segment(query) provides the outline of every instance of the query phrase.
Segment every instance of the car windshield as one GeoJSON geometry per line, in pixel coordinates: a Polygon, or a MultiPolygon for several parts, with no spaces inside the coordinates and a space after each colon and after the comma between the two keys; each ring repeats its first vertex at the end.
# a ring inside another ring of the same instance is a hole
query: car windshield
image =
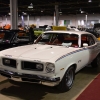
{"type": "Polygon", "coordinates": [[[5,32],[4,38],[2,39],[6,40],[10,40],[12,38],[13,34],[12,32],[5,32]]]}
{"type": "Polygon", "coordinates": [[[35,43],[42,44],[55,45],[67,46],[78,47],[78,38],[79,38],[77,34],[71,33],[73,34],[67,33],[45,33],[41,35],[35,42],[35,43]]]}
{"type": "Polygon", "coordinates": [[[1,31],[0,34],[0,39],[1,43],[3,41],[10,41],[14,34],[15,33],[13,33],[9,31],[1,31]]]}
{"type": "Polygon", "coordinates": [[[12,41],[16,42],[16,38],[18,43],[20,40],[21,42],[28,41],[29,41],[29,34],[23,31],[0,31],[0,43],[10,43],[12,41]]]}

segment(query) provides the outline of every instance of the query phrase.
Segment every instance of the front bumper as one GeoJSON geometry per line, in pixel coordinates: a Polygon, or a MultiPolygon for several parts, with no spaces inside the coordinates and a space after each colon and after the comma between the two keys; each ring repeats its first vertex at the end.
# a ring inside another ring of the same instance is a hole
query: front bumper
{"type": "Polygon", "coordinates": [[[50,86],[54,86],[58,84],[60,81],[60,77],[52,78],[38,75],[29,74],[19,73],[6,70],[1,70],[0,68],[0,73],[1,75],[16,81],[20,81],[31,82],[35,83],[33,82],[38,83],[39,83],[50,86]],[[34,82],[32,81],[35,80],[34,82]]]}

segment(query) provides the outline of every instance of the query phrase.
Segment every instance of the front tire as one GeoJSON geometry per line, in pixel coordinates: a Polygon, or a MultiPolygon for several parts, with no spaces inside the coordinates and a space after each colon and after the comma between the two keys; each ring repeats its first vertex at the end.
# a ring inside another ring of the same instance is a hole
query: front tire
{"type": "Polygon", "coordinates": [[[75,71],[73,66],[69,67],[64,76],[62,80],[57,87],[58,89],[64,92],[65,92],[71,89],[73,84],[73,82],[75,75],[75,71]]]}

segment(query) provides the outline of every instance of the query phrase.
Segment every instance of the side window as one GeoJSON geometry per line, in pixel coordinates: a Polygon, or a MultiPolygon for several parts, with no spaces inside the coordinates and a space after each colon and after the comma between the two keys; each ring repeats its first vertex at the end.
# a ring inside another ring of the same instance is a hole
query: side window
{"type": "Polygon", "coordinates": [[[51,34],[42,34],[42,37],[40,41],[38,42],[49,42],[50,40],[51,34]]]}
{"type": "Polygon", "coordinates": [[[95,44],[95,41],[92,36],[89,35],[88,37],[89,43],[89,45],[91,45],[95,44]]]}
{"type": "Polygon", "coordinates": [[[90,35],[87,35],[85,34],[81,36],[81,47],[83,47],[83,43],[87,43],[89,47],[90,46],[92,45],[96,43],[95,42],[94,38],[90,35]]]}
{"type": "Polygon", "coordinates": [[[0,33],[0,39],[3,39],[5,34],[6,33],[0,33]]]}
{"type": "Polygon", "coordinates": [[[81,36],[81,47],[83,47],[83,44],[86,43],[89,45],[88,39],[86,34],[85,34],[81,36]]]}
{"type": "Polygon", "coordinates": [[[23,32],[20,32],[16,33],[14,40],[15,43],[25,42],[29,42],[29,35],[28,37],[27,33],[23,32]]]}

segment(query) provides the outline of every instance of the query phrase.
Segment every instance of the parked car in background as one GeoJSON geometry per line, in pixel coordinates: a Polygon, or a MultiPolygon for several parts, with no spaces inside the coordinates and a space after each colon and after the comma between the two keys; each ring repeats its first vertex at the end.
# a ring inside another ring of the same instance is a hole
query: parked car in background
{"type": "Polygon", "coordinates": [[[32,29],[34,30],[34,35],[37,37],[45,31],[45,28],[36,28],[32,29]]]}
{"type": "Polygon", "coordinates": [[[99,41],[100,39],[100,23],[95,23],[93,28],[86,29],[86,31],[91,33],[97,37],[99,41]]]}
{"type": "Polygon", "coordinates": [[[48,31],[53,30],[49,27],[45,28],[33,28],[35,37],[37,37],[43,33],[44,31],[48,31]]]}
{"type": "Polygon", "coordinates": [[[72,31],[80,31],[74,26],[72,26],[68,25],[67,30],[72,31]]]}
{"type": "Polygon", "coordinates": [[[55,86],[62,91],[67,91],[71,89],[72,87],[75,76],[76,71],[77,72],[87,65],[90,64],[94,67],[100,67],[100,43],[95,36],[90,33],[82,31],[46,31],[38,37],[33,45],[29,45],[18,47],[8,49],[0,52],[0,74],[4,76],[9,78],[10,80],[28,82],[33,82],[42,84],[50,86],[55,86]]]}
{"type": "Polygon", "coordinates": [[[3,50],[9,48],[18,46],[25,45],[30,43],[29,36],[30,35],[26,33],[28,32],[21,30],[0,30],[0,50],[3,50]]]}

